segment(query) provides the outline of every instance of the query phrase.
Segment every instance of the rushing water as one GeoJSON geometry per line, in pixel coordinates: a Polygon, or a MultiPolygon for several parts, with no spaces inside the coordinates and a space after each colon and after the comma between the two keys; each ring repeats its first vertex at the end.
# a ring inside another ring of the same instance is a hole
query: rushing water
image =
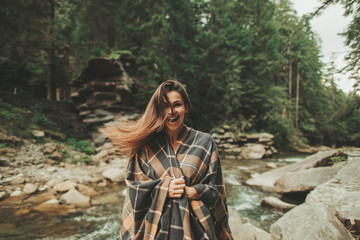
{"type": "MultiPolygon", "coordinates": [[[[40,239],[44,240],[57,239],[74,239],[92,240],[115,239],[118,235],[120,227],[122,207],[124,196],[125,185],[119,185],[114,187],[101,197],[105,203],[97,205],[87,209],[83,212],[74,214],[67,216],[50,216],[34,214],[31,213],[21,217],[15,217],[16,205],[12,208],[0,208],[0,239],[11,239],[15,240],[26,239],[40,239]]],[[[261,198],[275,194],[265,192],[243,184],[251,175],[256,172],[260,173],[269,170],[265,165],[269,162],[273,162],[280,166],[299,161],[306,156],[278,156],[280,157],[266,160],[222,160],[223,174],[225,178],[229,209],[230,208],[238,212],[245,221],[253,224],[258,227],[268,231],[271,224],[283,215],[283,213],[275,210],[260,206],[261,198]]]]}

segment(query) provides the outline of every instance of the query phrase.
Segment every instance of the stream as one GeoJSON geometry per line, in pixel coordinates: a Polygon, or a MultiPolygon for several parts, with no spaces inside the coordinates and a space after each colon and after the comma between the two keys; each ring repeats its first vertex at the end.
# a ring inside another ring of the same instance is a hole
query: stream
{"type": "MultiPolygon", "coordinates": [[[[125,191],[125,184],[113,186],[111,191],[107,192],[105,198],[107,203],[91,207],[80,213],[72,214],[68,216],[50,216],[34,214],[29,214],[22,217],[15,217],[14,213],[14,209],[3,209],[0,218],[0,239],[11,239],[15,240],[26,239],[40,239],[44,240],[57,239],[74,239],[92,240],[115,239],[118,235],[120,227],[122,207],[125,191]],[[1,224],[4,222],[10,223],[7,225],[1,224]]],[[[236,160],[222,159],[223,175],[225,179],[228,202],[228,207],[239,213],[245,222],[249,222],[254,225],[269,232],[270,225],[280,218],[284,213],[279,211],[259,206],[262,198],[276,194],[262,191],[244,184],[247,179],[254,173],[259,173],[270,170],[265,164],[272,162],[276,163],[279,167],[302,160],[308,155],[292,155],[288,154],[275,156],[270,159],[254,160],[236,160]]]]}

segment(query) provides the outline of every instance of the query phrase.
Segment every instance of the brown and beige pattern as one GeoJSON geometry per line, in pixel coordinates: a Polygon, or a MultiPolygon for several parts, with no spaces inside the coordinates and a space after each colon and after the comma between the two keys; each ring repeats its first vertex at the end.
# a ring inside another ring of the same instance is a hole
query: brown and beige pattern
{"type": "Polygon", "coordinates": [[[210,135],[185,127],[179,137],[174,149],[170,145],[164,134],[160,134],[154,141],[140,151],[130,160],[126,181],[128,189],[124,205],[122,226],[120,232],[120,239],[169,239],[173,240],[188,239],[233,239],[228,224],[228,212],[225,191],[220,162],[215,144],[210,135]],[[200,198],[196,200],[188,200],[185,194],[180,198],[167,198],[168,187],[171,179],[184,176],[186,184],[195,188],[200,198]]]}

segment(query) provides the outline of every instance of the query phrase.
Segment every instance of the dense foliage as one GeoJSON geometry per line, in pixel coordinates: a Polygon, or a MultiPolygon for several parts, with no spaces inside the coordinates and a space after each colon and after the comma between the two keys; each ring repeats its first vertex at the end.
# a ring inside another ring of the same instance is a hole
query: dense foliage
{"type": "MultiPolygon", "coordinates": [[[[300,145],[305,143],[318,144],[357,145],[360,141],[360,134],[357,128],[360,123],[359,96],[354,93],[347,96],[334,85],[332,71],[326,71],[320,59],[319,42],[310,25],[308,18],[297,16],[288,0],[243,0],[239,1],[199,0],[180,0],[174,1],[136,0],[111,1],[91,0],[49,0],[45,1],[35,0],[17,1],[1,0],[0,16],[1,22],[6,23],[0,30],[0,41],[2,45],[0,52],[1,87],[22,84],[32,85],[65,86],[77,78],[89,59],[98,56],[117,56],[122,53],[131,54],[137,61],[137,76],[147,88],[139,89],[138,100],[148,99],[158,84],[167,79],[177,79],[186,85],[193,103],[193,108],[188,124],[205,131],[226,122],[241,131],[267,131],[273,133],[279,146],[300,145]]],[[[349,44],[359,37],[359,33],[350,26],[347,33],[349,44]]],[[[358,8],[349,8],[354,15],[354,25],[359,17],[358,8]]]]}

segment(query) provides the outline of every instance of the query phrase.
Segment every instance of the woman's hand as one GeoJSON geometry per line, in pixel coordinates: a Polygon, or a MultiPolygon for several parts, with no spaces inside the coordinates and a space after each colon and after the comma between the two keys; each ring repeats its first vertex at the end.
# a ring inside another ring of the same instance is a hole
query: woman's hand
{"type": "Polygon", "coordinates": [[[189,200],[192,200],[199,199],[199,196],[195,188],[193,187],[186,187],[185,190],[186,195],[189,200]]]}
{"type": "Polygon", "coordinates": [[[173,198],[180,198],[184,192],[185,187],[186,187],[184,178],[183,176],[180,178],[173,178],[170,182],[168,192],[168,197],[173,198]]]}

